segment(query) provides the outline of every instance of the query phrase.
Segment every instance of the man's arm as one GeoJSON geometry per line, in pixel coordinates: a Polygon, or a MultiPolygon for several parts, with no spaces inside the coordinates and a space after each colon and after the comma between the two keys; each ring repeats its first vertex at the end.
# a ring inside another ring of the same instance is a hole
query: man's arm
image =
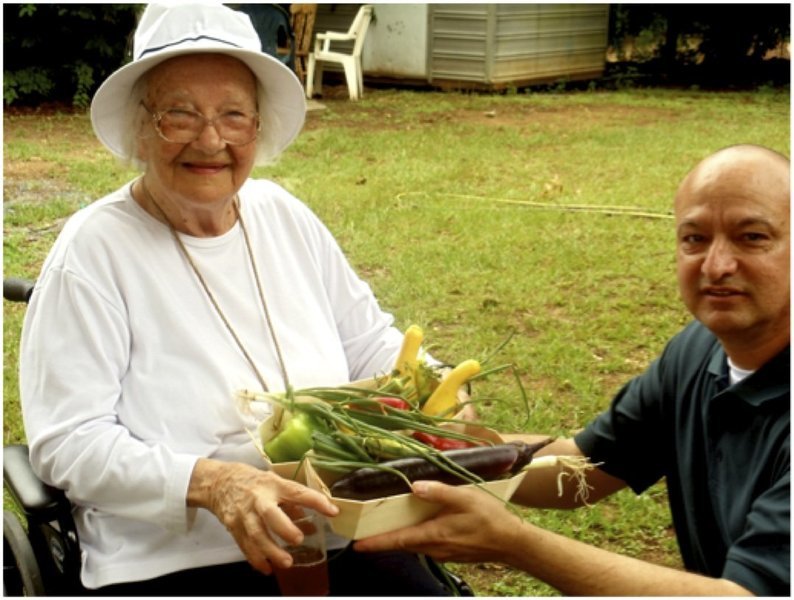
{"type": "Polygon", "coordinates": [[[551,585],[566,595],[651,596],[693,596],[706,595],[711,596],[752,595],[748,590],[729,580],[707,577],[653,564],[607,551],[522,522],[505,546],[510,551],[503,561],[551,585]]]}
{"type": "MultiPolygon", "coordinates": [[[[584,471],[582,475],[586,476],[587,494],[584,499],[579,492],[579,482],[569,467],[553,467],[549,468],[529,469],[520,486],[511,499],[515,503],[531,507],[569,509],[584,505],[583,499],[592,504],[627,486],[624,482],[596,468],[584,471]],[[558,493],[562,489],[562,496],[558,493]],[[558,481],[562,484],[559,488],[558,481]]],[[[582,458],[583,454],[573,439],[561,438],[544,447],[534,455],[533,460],[546,456],[565,456],[582,458]]],[[[523,434],[502,434],[506,441],[521,440],[531,443],[537,440],[538,436],[523,434]]]]}
{"type": "Polygon", "coordinates": [[[606,551],[534,526],[506,508],[504,504],[481,490],[449,486],[435,482],[416,482],[413,490],[420,498],[444,505],[441,514],[419,525],[355,542],[355,549],[362,551],[400,549],[429,555],[441,561],[470,562],[501,562],[522,570],[554,587],[566,595],[608,595],[612,596],[667,595],[709,595],[713,596],[750,595],[749,591],[730,581],[706,577],[652,564],[606,551]]]}

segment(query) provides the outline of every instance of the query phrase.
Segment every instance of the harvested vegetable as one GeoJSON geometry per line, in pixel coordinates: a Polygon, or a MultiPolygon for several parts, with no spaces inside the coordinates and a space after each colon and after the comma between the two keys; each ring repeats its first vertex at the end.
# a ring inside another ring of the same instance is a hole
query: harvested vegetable
{"type": "Polygon", "coordinates": [[[409,410],[413,407],[409,403],[402,399],[397,397],[376,397],[371,400],[377,405],[364,404],[352,405],[351,408],[359,408],[363,410],[371,410],[379,412],[385,412],[380,405],[384,405],[399,410],[409,410]]]}
{"type": "Polygon", "coordinates": [[[381,463],[377,466],[360,468],[336,481],[330,488],[333,497],[358,500],[369,500],[409,492],[411,482],[423,479],[432,479],[455,485],[467,483],[489,481],[503,476],[515,474],[531,462],[533,454],[548,441],[539,444],[529,445],[523,442],[513,442],[499,445],[446,451],[441,454],[440,460],[430,460],[426,457],[411,457],[381,463]]]}
{"type": "Polygon", "coordinates": [[[481,367],[478,361],[470,359],[460,363],[450,372],[446,376],[424,404],[421,409],[424,414],[436,416],[448,416],[454,414],[458,407],[458,400],[457,393],[459,388],[468,382],[471,378],[480,373],[481,367]]]}
{"type": "Polygon", "coordinates": [[[422,405],[439,385],[439,367],[428,365],[420,354],[421,345],[424,339],[423,329],[416,325],[410,325],[405,333],[402,346],[393,370],[390,390],[398,392],[408,401],[416,405],[422,405]]]}
{"type": "Polygon", "coordinates": [[[398,458],[417,455],[415,448],[392,438],[369,436],[362,438],[362,444],[367,453],[377,461],[386,461],[398,458]]]}
{"type": "Polygon", "coordinates": [[[413,438],[429,446],[441,451],[457,449],[462,449],[472,447],[479,444],[466,440],[457,439],[435,435],[420,431],[412,432],[413,438]]]}
{"type": "Polygon", "coordinates": [[[313,446],[313,432],[320,429],[318,423],[309,415],[303,412],[299,412],[288,420],[283,430],[263,446],[269,458],[274,462],[286,462],[300,460],[313,446]]]}
{"type": "Polygon", "coordinates": [[[418,325],[411,325],[406,329],[401,349],[395,364],[394,370],[397,375],[408,376],[412,377],[417,367],[419,350],[423,340],[423,331],[418,325]]]}
{"type": "Polygon", "coordinates": [[[411,432],[418,431],[441,436],[472,441],[480,440],[472,435],[446,429],[444,425],[455,420],[437,418],[422,414],[416,407],[398,402],[384,402],[381,390],[352,387],[312,388],[284,394],[268,394],[244,391],[238,392],[238,397],[247,401],[265,401],[279,406],[284,412],[284,418],[271,418],[260,427],[262,449],[270,462],[289,462],[301,460],[308,451],[312,450],[310,458],[314,463],[333,470],[349,471],[362,465],[405,455],[422,456],[436,451],[411,437],[411,432]],[[297,401],[298,396],[312,401],[297,401]]]}
{"type": "Polygon", "coordinates": [[[414,388],[410,398],[416,405],[421,406],[423,405],[440,384],[444,367],[440,365],[436,366],[431,366],[420,360],[413,374],[413,382],[414,388]]]}
{"type": "MultiPolygon", "coordinates": [[[[493,445],[497,440],[488,441],[471,434],[466,422],[454,416],[470,400],[459,390],[474,377],[482,378],[512,366],[507,364],[481,373],[481,364],[475,360],[466,360],[444,374],[445,367],[427,364],[420,354],[423,333],[419,327],[411,326],[406,333],[398,362],[390,373],[356,384],[324,388],[288,389],[282,393],[238,391],[238,398],[245,402],[263,401],[272,406],[267,412],[272,414],[258,425],[259,447],[269,462],[293,462],[308,459],[314,466],[336,472],[349,473],[355,469],[406,456],[420,457],[473,482],[481,481],[479,477],[467,472],[441,456],[442,450],[493,445]]],[[[526,396],[519,382],[520,395],[528,409],[526,396]]],[[[259,415],[263,409],[251,406],[259,415]]]]}

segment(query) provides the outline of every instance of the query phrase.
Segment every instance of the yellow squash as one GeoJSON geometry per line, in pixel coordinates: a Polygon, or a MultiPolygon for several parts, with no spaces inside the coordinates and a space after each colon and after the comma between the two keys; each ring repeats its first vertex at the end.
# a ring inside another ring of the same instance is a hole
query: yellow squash
{"type": "Polygon", "coordinates": [[[460,363],[447,375],[421,408],[424,414],[435,416],[441,415],[449,417],[453,416],[456,411],[458,403],[457,393],[459,388],[480,372],[481,367],[478,361],[470,359],[460,363]]]}
{"type": "Polygon", "coordinates": [[[408,375],[412,377],[417,368],[419,351],[423,338],[423,331],[418,325],[411,325],[406,329],[403,342],[400,353],[395,364],[394,370],[401,376],[408,375]]]}

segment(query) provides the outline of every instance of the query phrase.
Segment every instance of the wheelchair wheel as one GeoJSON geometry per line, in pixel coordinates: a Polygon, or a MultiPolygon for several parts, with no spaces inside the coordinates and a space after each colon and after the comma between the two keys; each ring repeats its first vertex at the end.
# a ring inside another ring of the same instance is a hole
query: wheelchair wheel
{"type": "Polygon", "coordinates": [[[4,537],[3,558],[3,588],[4,596],[45,596],[45,590],[38,564],[26,533],[18,517],[11,511],[3,510],[3,533],[4,537]]]}
{"type": "Polygon", "coordinates": [[[466,581],[456,574],[448,570],[446,566],[425,555],[419,555],[420,560],[426,567],[444,586],[452,596],[472,597],[476,595],[473,590],[466,581]]]}

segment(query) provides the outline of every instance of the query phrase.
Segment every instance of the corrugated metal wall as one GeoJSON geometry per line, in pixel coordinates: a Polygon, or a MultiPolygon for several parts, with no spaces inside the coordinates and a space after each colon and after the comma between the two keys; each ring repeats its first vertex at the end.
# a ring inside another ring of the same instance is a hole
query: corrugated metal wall
{"type": "MultiPolygon", "coordinates": [[[[576,4],[375,4],[374,18],[365,45],[363,60],[365,80],[389,79],[432,84],[441,87],[470,88],[501,88],[554,81],[565,78],[571,80],[597,78],[603,74],[607,44],[609,4],[576,4]],[[417,18],[427,18],[427,44],[418,44],[404,28],[417,18]],[[415,56],[417,52],[426,53],[424,57],[415,56]]],[[[345,31],[361,4],[319,4],[315,31],[333,30],[345,31]]]]}
{"type": "Polygon", "coordinates": [[[428,80],[434,84],[479,84],[492,87],[523,84],[561,79],[582,79],[598,77],[603,73],[607,40],[609,6],[592,4],[431,4],[429,18],[428,80]]]}

